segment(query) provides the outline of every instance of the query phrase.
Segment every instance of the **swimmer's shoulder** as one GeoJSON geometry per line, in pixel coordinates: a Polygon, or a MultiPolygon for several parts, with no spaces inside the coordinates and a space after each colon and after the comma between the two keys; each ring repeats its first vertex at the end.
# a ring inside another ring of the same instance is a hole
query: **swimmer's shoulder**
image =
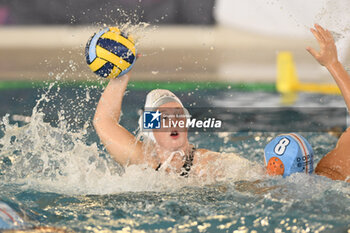
{"type": "Polygon", "coordinates": [[[337,148],[336,148],[325,156],[321,160],[317,165],[315,172],[316,174],[327,177],[334,180],[343,180],[349,182],[350,182],[350,159],[348,156],[348,152],[346,155],[342,150],[338,151],[337,148]]]}
{"type": "Polygon", "coordinates": [[[217,152],[202,148],[197,148],[195,152],[194,161],[198,160],[202,160],[207,161],[220,159],[229,156],[234,156],[243,159],[242,157],[235,153],[221,153],[217,152]]]}
{"type": "Polygon", "coordinates": [[[197,148],[195,153],[199,154],[200,155],[207,154],[218,153],[207,149],[201,148],[197,148]]]}
{"type": "Polygon", "coordinates": [[[336,180],[345,180],[350,183],[350,145],[350,129],[348,128],[341,136],[338,141],[336,147],[320,160],[314,172],[319,175],[325,176],[331,179],[336,180]]]}
{"type": "Polygon", "coordinates": [[[208,166],[218,160],[220,154],[217,152],[212,151],[207,149],[199,148],[197,148],[194,154],[193,163],[194,166],[192,170],[193,170],[192,173],[193,173],[200,177],[207,177],[208,170],[208,166]]]}
{"type": "Polygon", "coordinates": [[[198,148],[197,150],[196,148],[195,155],[198,155],[194,157],[217,157],[221,154],[217,152],[216,152],[206,149],[202,148],[198,148]]]}
{"type": "Polygon", "coordinates": [[[198,164],[205,165],[211,162],[213,162],[220,158],[220,153],[216,152],[207,149],[201,148],[197,148],[195,152],[194,161],[193,159],[194,164],[198,164]]]}

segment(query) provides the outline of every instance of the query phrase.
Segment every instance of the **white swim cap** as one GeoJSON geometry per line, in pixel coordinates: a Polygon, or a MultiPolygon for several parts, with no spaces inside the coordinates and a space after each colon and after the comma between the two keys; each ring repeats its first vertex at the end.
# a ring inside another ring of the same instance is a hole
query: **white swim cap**
{"type": "MultiPolygon", "coordinates": [[[[180,99],[173,93],[171,91],[163,89],[154,89],[147,94],[144,109],[150,111],[156,111],[157,108],[164,104],[171,102],[175,102],[179,103],[182,107],[184,107],[180,99]]],[[[143,137],[146,138],[146,137],[154,142],[156,142],[152,131],[151,130],[146,132],[143,130],[143,114],[141,114],[141,115],[138,122],[140,131],[143,137]]],[[[189,115],[188,110],[184,108],[185,115],[189,115]]]]}
{"type": "Polygon", "coordinates": [[[183,108],[183,105],[179,98],[173,93],[171,91],[163,89],[155,89],[153,90],[147,94],[145,104],[145,109],[147,108],[151,108],[155,110],[160,106],[167,103],[172,102],[176,102],[180,104],[183,108]]]}

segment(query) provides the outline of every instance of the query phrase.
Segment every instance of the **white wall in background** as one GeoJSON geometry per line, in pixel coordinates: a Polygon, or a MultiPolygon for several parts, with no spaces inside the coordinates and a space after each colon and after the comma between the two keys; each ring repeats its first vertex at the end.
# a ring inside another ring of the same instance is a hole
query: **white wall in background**
{"type": "Polygon", "coordinates": [[[267,34],[305,36],[308,27],[313,24],[316,15],[324,8],[326,0],[244,0],[217,0],[215,15],[219,24],[233,26],[247,30],[251,30],[267,34]]]}
{"type": "Polygon", "coordinates": [[[215,11],[215,15],[216,19],[219,24],[256,32],[263,34],[279,35],[282,36],[313,37],[309,30],[314,23],[318,23],[332,31],[336,39],[341,61],[345,58],[345,53],[348,49],[350,42],[350,0],[217,0],[215,11]]]}

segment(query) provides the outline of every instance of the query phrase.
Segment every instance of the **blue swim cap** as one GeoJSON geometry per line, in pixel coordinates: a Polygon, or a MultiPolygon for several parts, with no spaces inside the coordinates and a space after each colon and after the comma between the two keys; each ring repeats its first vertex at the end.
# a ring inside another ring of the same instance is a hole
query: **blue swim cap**
{"type": "Polygon", "coordinates": [[[8,205],[5,203],[1,201],[0,202],[0,231],[4,229],[16,229],[24,226],[24,222],[22,218],[8,205]]]}
{"type": "Polygon", "coordinates": [[[264,149],[265,165],[267,169],[267,173],[270,175],[282,175],[285,177],[297,172],[309,173],[310,175],[313,171],[313,151],[311,146],[305,138],[295,133],[290,133],[288,134],[282,134],[278,136],[269,142],[264,149]]]}

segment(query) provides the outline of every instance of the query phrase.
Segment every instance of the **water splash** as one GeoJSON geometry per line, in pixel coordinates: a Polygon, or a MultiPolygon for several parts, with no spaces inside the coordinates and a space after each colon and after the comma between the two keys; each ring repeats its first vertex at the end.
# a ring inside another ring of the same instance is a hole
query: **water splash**
{"type": "MultiPolygon", "coordinates": [[[[92,103],[96,103],[97,99],[91,97],[89,93],[98,87],[85,88],[81,93],[77,93],[71,98],[62,96],[62,89],[59,83],[66,79],[70,72],[74,72],[80,67],[73,60],[65,61],[61,59],[60,63],[63,69],[50,72],[48,76],[56,81],[48,83],[42,94],[38,98],[30,116],[17,116],[12,117],[8,114],[1,120],[0,124],[2,137],[0,139],[0,180],[7,183],[20,184],[25,188],[51,192],[74,194],[101,194],[125,191],[156,190],[178,187],[178,176],[169,186],[168,177],[142,166],[130,166],[125,170],[114,161],[95,140],[91,142],[90,136],[94,133],[91,122],[91,116],[86,116],[91,110],[92,103]],[[11,119],[19,121],[26,119],[22,122],[11,123],[11,119]],[[148,177],[149,182],[144,181],[144,176],[148,177]],[[62,104],[63,100],[67,102],[62,104]]],[[[136,42],[144,37],[143,33],[148,24],[144,23],[133,25],[129,21],[124,24],[115,23],[122,30],[135,36],[136,42]]]]}
{"type": "MultiPolygon", "coordinates": [[[[59,121],[53,125],[45,120],[45,105],[51,106],[56,104],[52,95],[63,96],[64,87],[57,93],[56,87],[45,90],[48,103],[40,94],[39,99],[43,99],[40,105],[30,118],[30,122],[24,125],[11,123],[11,116],[6,116],[1,122],[1,131],[5,134],[0,140],[0,179],[1,199],[10,204],[17,204],[28,217],[28,222],[33,225],[47,225],[59,227],[70,226],[77,231],[101,231],[101,229],[113,231],[125,229],[136,230],[157,229],[165,231],[171,229],[175,231],[207,229],[209,231],[245,229],[249,231],[270,232],[277,228],[286,231],[291,227],[297,231],[305,230],[307,226],[313,232],[322,226],[331,229],[339,225],[347,226],[349,218],[347,217],[350,188],[346,182],[334,181],[315,175],[295,174],[286,178],[264,176],[261,164],[263,159],[263,146],[276,134],[266,133],[250,133],[242,135],[235,133],[229,133],[190,135],[190,141],[200,147],[204,146],[221,151],[220,160],[208,165],[208,171],[223,174],[215,179],[205,178],[197,179],[193,177],[183,178],[177,175],[158,172],[146,166],[130,166],[124,170],[114,162],[104,150],[96,143],[97,139],[89,140],[93,130],[90,125],[71,128],[68,112],[57,111],[59,121]],[[315,216],[320,212],[324,214],[315,216]],[[239,157],[233,153],[239,153],[239,157]]],[[[314,147],[316,159],[320,158],[335,145],[337,139],[332,136],[310,134],[305,136],[314,147]]],[[[86,99],[88,90],[90,100],[96,101],[93,90],[88,88],[79,93],[80,98],[79,103],[86,99]]],[[[244,93],[254,100],[257,95],[244,93]]],[[[218,93],[214,96],[224,99],[218,93]]],[[[92,103],[86,102],[90,109],[92,103]]],[[[79,110],[86,111],[87,107],[79,110]]]]}
{"type": "MultiPolygon", "coordinates": [[[[146,166],[129,166],[124,170],[94,143],[90,145],[86,143],[87,129],[83,128],[75,132],[70,131],[63,117],[55,128],[44,121],[44,113],[34,110],[29,123],[21,127],[16,124],[9,124],[9,114],[2,119],[1,126],[4,136],[0,139],[1,151],[0,156],[1,180],[8,183],[23,184],[25,188],[30,188],[43,191],[70,194],[98,194],[115,193],[129,191],[164,191],[175,190],[188,185],[200,185],[213,182],[213,178],[209,180],[184,179],[175,174],[168,174],[157,172],[146,166]]],[[[215,171],[225,169],[230,178],[234,180],[252,178],[251,172],[256,176],[256,169],[252,169],[252,163],[234,155],[225,154],[226,162],[222,161],[214,164],[215,171]]]]}
{"type": "Polygon", "coordinates": [[[255,179],[261,175],[261,166],[256,163],[243,159],[232,153],[221,154],[218,161],[207,166],[209,176],[198,178],[193,177],[188,179],[180,177],[176,174],[169,174],[157,171],[144,165],[138,166],[130,166],[125,169],[118,165],[98,143],[96,139],[91,140],[91,135],[95,133],[91,123],[92,114],[87,120],[82,113],[88,113],[91,108],[91,102],[97,101],[91,93],[94,88],[86,88],[73,98],[76,102],[68,103],[71,112],[64,110],[64,106],[58,106],[57,100],[63,97],[63,89],[57,86],[57,81],[48,85],[37,100],[30,117],[24,117],[28,123],[11,123],[11,117],[8,113],[1,121],[0,129],[4,136],[0,140],[0,179],[3,183],[20,185],[24,189],[32,189],[44,192],[50,192],[68,194],[110,194],[130,191],[134,192],[143,191],[174,191],[186,186],[201,186],[211,184],[218,181],[228,180],[255,179]],[[49,107],[51,116],[55,112],[57,118],[46,120],[49,107]],[[220,176],[212,176],[215,174],[220,170],[220,176]]]}

